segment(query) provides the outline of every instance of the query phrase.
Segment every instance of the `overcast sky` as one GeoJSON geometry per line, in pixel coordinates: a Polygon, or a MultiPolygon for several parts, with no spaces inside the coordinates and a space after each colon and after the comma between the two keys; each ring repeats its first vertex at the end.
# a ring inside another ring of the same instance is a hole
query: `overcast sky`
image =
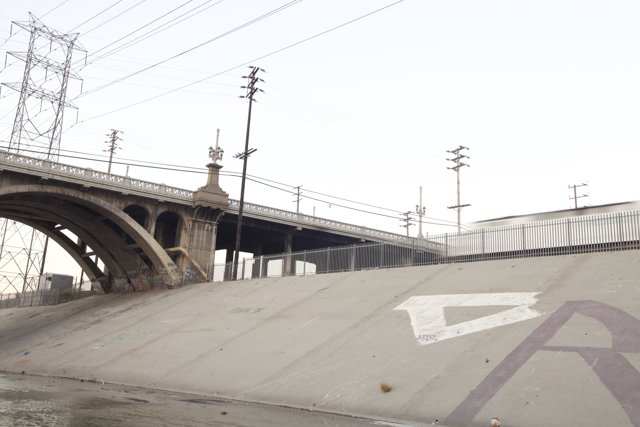
{"type": "MultiPolygon", "coordinates": [[[[129,163],[130,176],[195,190],[206,182],[206,175],[136,167],[141,161],[204,169],[209,146],[215,144],[216,129],[220,129],[220,143],[225,152],[221,185],[233,198],[239,198],[241,161],[232,157],[244,148],[248,104],[240,87],[251,63],[267,70],[253,111],[250,146],[258,149],[248,160],[248,174],[276,182],[248,182],[246,201],[295,211],[293,187],[302,185],[301,212],[404,234],[399,213],[416,209],[421,185],[428,217],[455,222],[456,180],[447,151],[465,145],[468,166],[461,169],[461,202],[472,206],[463,209],[463,223],[499,217],[571,208],[569,185],[589,183],[578,189],[580,207],[640,199],[636,176],[640,145],[640,5],[637,1],[393,0],[228,0],[222,1],[66,0],[0,0],[0,40],[3,64],[6,51],[26,51],[29,34],[22,30],[10,37],[11,21],[28,21],[30,11],[49,27],[62,32],[76,32],[89,60],[85,67],[83,52],[74,52],[75,70],[83,80],[82,95],[79,82],[71,79],[67,95],[80,110],[66,109],[60,161],[106,170],[106,163],[67,157],[104,158],[109,129],[123,131],[115,161],[129,163]],[[134,40],[168,22],[160,32],[134,40]]],[[[5,87],[0,98],[0,145],[7,147],[19,95],[5,87]]],[[[0,81],[13,83],[22,79],[23,64],[10,57],[0,81]]],[[[425,232],[456,231],[452,228],[425,224],[425,232]]],[[[114,163],[112,172],[125,175],[127,166],[114,163]]]]}

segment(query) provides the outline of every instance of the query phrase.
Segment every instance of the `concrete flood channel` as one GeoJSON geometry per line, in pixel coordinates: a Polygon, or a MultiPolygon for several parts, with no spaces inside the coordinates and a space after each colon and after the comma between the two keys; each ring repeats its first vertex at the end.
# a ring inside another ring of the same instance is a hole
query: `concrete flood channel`
{"type": "Polygon", "coordinates": [[[32,427],[103,427],[119,425],[130,427],[166,426],[170,427],[213,426],[228,427],[278,426],[291,425],[313,427],[343,426],[350,427],[381,425],[399,425],[353,417],[275,406],[228,400],[190,394],[110,384],[47,377],[0,373],[0,427],[32,427]]]}
{"type": "Polygon", "coordinates": [[[640,427],[640,250],[505,260],[221,283],[205,283],[177,289],[95,296],[57,306],[0,309],[0,371],[7,372],[0,398],[4,405],[0,417],[68,416],[53,424],[53,419],[8,421],[9,425],[206,425],[261,426],[442,425],[450,427],[487,427],[494,416],[508,427],[622,426],[640,427]],[[56,378],[77,379],[68,386],[56,378]]]}

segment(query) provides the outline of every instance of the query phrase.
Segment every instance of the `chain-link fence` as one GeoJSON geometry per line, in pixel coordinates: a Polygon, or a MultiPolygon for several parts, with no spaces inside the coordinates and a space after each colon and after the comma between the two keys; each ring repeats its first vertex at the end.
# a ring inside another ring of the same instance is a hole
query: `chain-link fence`
{"type": "Polygon", "coordinates": [[[0,294],[0,308],[24,307],[48,305],[54,305],[74,300],[88,296],[93,295],[94,291],[81,291],[73,289],[55,289],[51,290],[43,290],[9,294],[0,294]]]}

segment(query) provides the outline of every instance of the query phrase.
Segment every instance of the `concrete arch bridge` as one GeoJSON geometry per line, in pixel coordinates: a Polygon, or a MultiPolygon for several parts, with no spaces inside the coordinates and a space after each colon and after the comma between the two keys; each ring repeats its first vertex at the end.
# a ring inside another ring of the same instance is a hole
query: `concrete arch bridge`
{"type": "MultiPolygon", "coordinates": [[[[218,173],[221,166],[215,163],[209,164],[208,184],[195,191],[187,190],[7,152],[0,152],[0,216],[26,224],[46,234],[71,255],[99,291],[107,292],[148,289],[154,286],[176,286],[181,283],[187,270],[198,282],[212,280],[215,249],[225,249],[231,253],[235,243],[234,234],[237,221],[239,202],[229,199],[218,183],[218,173]]],[[[382,242],[400,245],[414,245],[413,239],[401,235],[253,204],[244,203],[242,242],[241,251],[261,255],[368,242],[382,242]]]]}

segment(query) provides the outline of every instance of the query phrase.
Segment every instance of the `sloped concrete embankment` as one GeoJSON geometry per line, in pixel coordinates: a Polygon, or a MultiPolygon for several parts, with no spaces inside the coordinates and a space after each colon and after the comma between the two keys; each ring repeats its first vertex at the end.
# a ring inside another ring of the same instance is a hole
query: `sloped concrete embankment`
{"type": "Polygon", "coordinates": [[[454,426],[487,425],[493,416],[510,426],[590,426],[611,425],[640,427],[640,251],[623,252],[433,266],[194,286],[135,294],[97,296],[59,306],[0,310],[0,370],[99,380],[374,417],[454,426]],[[384,381],[393,388],[386,394],[379,387],[384,381]]]}

